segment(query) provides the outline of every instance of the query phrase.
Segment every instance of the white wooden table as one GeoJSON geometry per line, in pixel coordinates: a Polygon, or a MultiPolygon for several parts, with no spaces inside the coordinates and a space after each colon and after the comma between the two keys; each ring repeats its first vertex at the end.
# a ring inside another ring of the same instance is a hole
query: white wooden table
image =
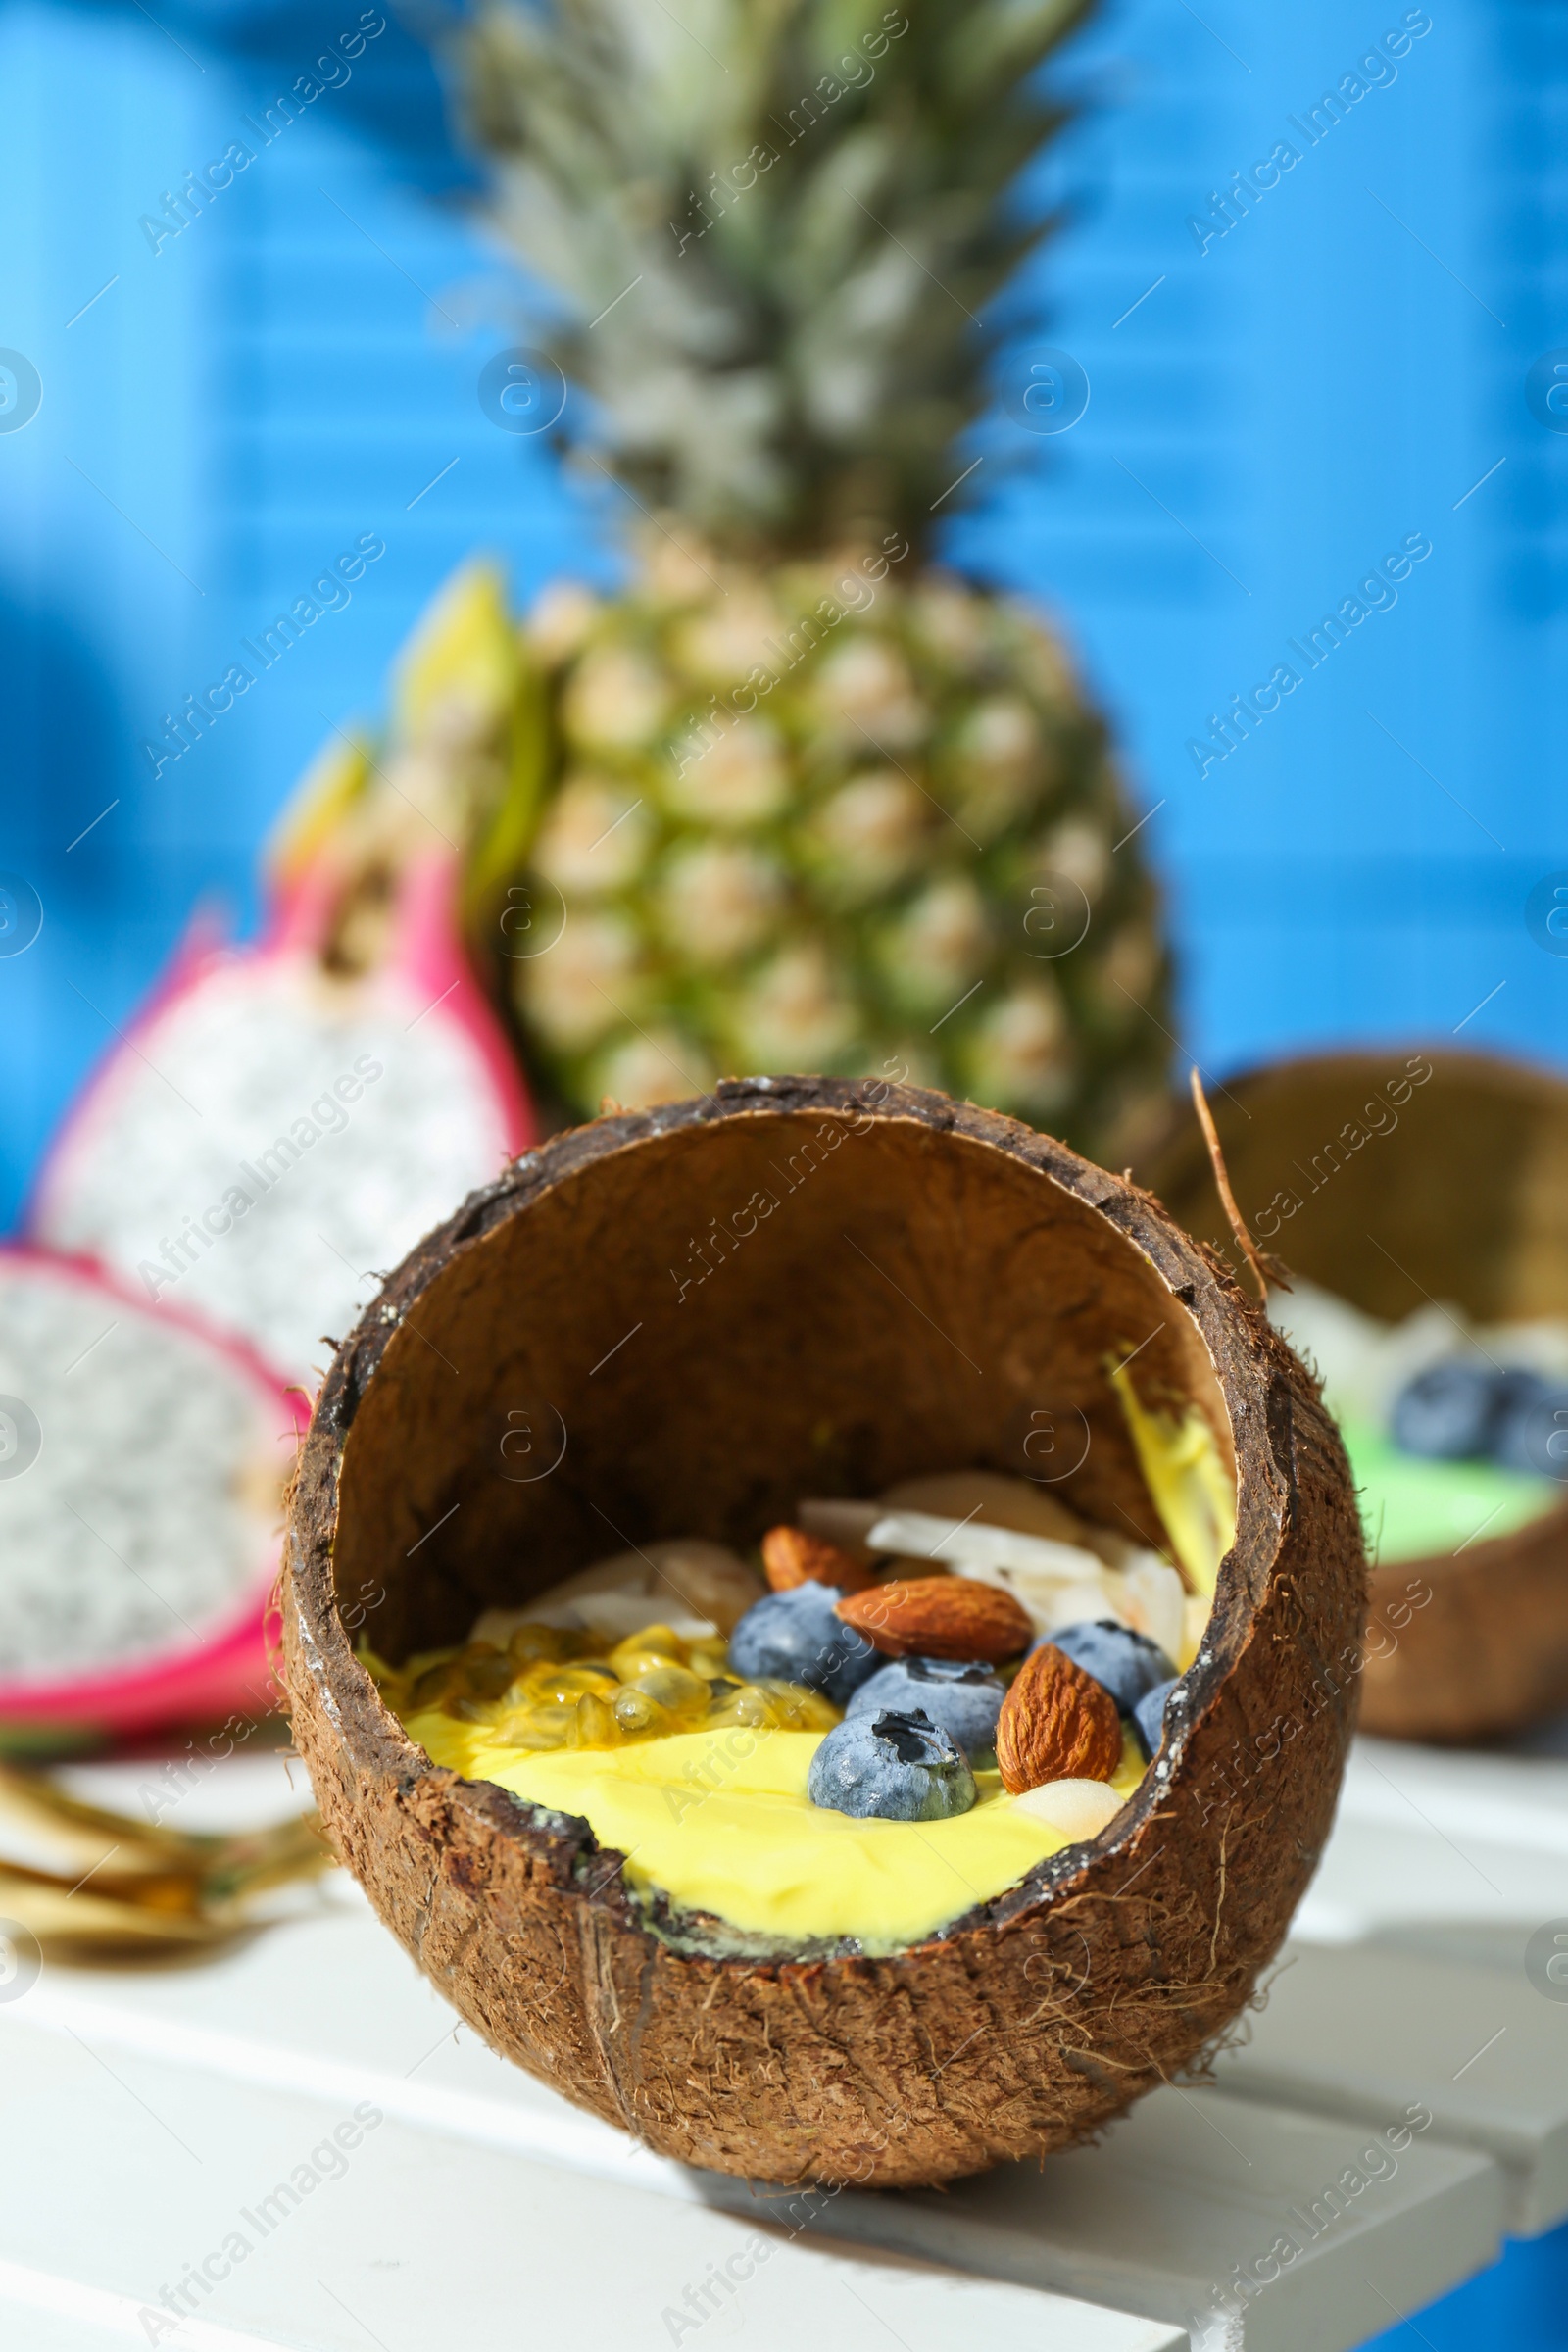
{"type": "MultiPolygon", "coordinates": [[[[98,2352],[116,2340],[200,2352],[417,2352],[566,2345],[656,2347],[743,2336],[767,2351],[856,2352],[894,2340],[911,2351],[1056,2352],[1340,2352],[1404,2318],[1495,2259],[1504,2233],[1533,2234],[1568,2216],[1568,2009],[1525,1977],[1525,1939],[1568,1905],[1568,1764],[1553,1758],[1451,1758],[1366,1741],[1354,1757],[1336,1836],[1247,2044],[1219,2060],[1213,2084],[1158,2091],[1090,2148],[935,2192],[773,2198],[648,2155],[499,2060],[455,2020],[340,1874],[321,1885],[301,1916],[212,1962],[135,1971],[47,1969],[24,1997],[2,2006],[5,2197],[0,2202],[0,2342],[21,2352],[98,2352]],[[177,2322],[160,2299],[205,2262],[213,2284],[177,2322]],[[1408,2115],[1432,2119],[1399,2140],[1408,2115]]],[[[306,1798],[276,1758],[249,1758],[211,1778],[172,1816],[186,1828],[266,1816],[306,1798]]],[[[144,1774],[118,1766],[76,1776],[83,1791],[128,1806],[144,1774]]]]}

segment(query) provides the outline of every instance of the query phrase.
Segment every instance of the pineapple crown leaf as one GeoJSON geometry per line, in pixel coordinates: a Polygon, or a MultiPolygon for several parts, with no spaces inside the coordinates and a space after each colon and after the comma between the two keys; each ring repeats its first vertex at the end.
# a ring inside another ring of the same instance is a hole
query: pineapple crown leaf
{"type": "Polygon", "coordinates": [[[917,538],[955,471],[952,444],[985,405],[987,368],[1001,330],[990,307],[1023,261],[1059,221],[1018,193],[1019,175],[1068,120],[1068,109],[1039,88],[1035,71],[1086,16],[1094,0],[916,0],[880,9],[870,0],[480,0],[454,39],[466,118],[492,160],[494,219],[552,304],[537,337],[587,399],[590,422],[577,430],[643,506],[682,514],[714,541],[744,548],[822,545],[890,521],[917,538]]]}

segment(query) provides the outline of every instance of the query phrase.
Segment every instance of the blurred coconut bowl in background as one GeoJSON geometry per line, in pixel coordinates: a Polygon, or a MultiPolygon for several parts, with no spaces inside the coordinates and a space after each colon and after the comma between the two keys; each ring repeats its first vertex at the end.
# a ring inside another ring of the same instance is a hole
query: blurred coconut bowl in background
{"type": "MultiPolygon", "coordinates": [[[[1207,1091],[1236,1203],[1258,1244],[1285,1263],[1293,1288],[1270,1293],[1270,1314],[1318,1372],[1347,1438],[1374,1564],[1360,1711],[1362,1729],[1392,1737],[1468,1742],[1505,1735],[1568,1705],[1568,1085],[1550,1073],[1484,1055],[1392,1048],[1264,1064],[1207,1091]]],[[[1195,1111],[1183,1102],[1139,1157],[1135,1173],[1193,1236],[1232,1258],[1236,1248],[1195,1111]]]]}

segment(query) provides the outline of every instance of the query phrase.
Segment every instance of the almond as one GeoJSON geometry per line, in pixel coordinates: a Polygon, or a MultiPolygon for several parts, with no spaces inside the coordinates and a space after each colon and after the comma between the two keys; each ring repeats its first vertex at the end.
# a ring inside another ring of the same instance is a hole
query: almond
{"type": "Polygon", "coordinates": [[[762,1562],[770,1588],[781,1592],[811,1581],[851,1592],[858,1592],[872,1582],[868,1568],[833,1544],[794,1525],[780,1525],[770,1530],[761,1542],[762,1562]]]}
{"type": "Polygon", "coordinates": [[[997,1588],[961,1577],[941,1575],[882,1584],[838,1603],[837,1615],[891,1656],[921,1655],[955,1660],[998,1663],[1023,1650],[1033,1637],[1033,1622],[1013,1598],[997,1588]]]}
{"type": "Polygon", "coordinates": [[[1122,1760],[1122,1736],[1117,1705],[1108,1691],[1055,1646],[1048,1643],[1033,1651],[1024,1661],[1004,1701],[997,1727],[997,1758],[1004,1788],[1014,1795],[1058,1779],[1108,1782],[1122,1760]]]}

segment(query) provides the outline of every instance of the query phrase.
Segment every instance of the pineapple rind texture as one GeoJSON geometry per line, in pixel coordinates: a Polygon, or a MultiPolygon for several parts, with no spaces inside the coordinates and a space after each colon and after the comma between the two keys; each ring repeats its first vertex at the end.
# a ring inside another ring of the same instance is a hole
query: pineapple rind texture
{"type": "Polygon", "coordinates": [[[500,952],[529,1066],[567,1115],[686,1097],[730,1074],[899,1072],[1031,1119],[1106,1157],[1161,1095],[1169,1033],[1158,908],[1104,736],[1051,633],[1021,607],[923,566],[925,542],[977,487],[959,439],[988,407],[994,356],[1031,320],[1018,266],[1058,224],[1022,175],[1068,118],[1036,70],[1086,17],[1092,0],[922,0],[918,8],[826,0],[479,0],[452,37],[468,119],[490,166],[492,219],[551,304],[532,329],[572,384],[559,434],[650,522],[626,592],[604,602],[567,583],[547,592],[523,632],[533,676],[503,811],[469,874],[472,908],[506,896],[500,952]]]}
{"type": "Polygon", "coordinates": [[[1157,903],[1100,720],[1080,696],[1058,643],[1026,608],[915,564],[896,531],[873,556],[783,564],[768,573],[670,541],[646,557],[622,597],[601,602],[575,587],[549,590],[524,627],[524,646],[550,674],[554,742],[525,888],[543,949],[512,961],[514,1002],[530,1059],[567,1107],[591,1117],[606,1098],[630,1108],[692,1096],[723,1076],[794,1071],[854,1075],[894,1071],[1014,1114],[1103,1154],[1162,1092],[1169,1040],[1157,903]]]}

